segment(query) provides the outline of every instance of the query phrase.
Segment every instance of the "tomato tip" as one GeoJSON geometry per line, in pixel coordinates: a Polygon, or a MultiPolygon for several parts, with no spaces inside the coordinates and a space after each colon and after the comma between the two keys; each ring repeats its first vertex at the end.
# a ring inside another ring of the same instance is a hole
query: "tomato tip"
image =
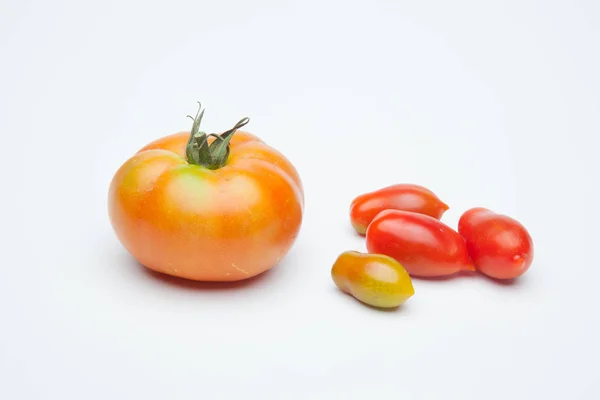
{"type": "Polygon", "coordinates": [[[357,223],[354,223],[353,221],[352,225],[355,231],[360,235],[364,236],[366,235],[367,227],[368,226],[357,223]]]}

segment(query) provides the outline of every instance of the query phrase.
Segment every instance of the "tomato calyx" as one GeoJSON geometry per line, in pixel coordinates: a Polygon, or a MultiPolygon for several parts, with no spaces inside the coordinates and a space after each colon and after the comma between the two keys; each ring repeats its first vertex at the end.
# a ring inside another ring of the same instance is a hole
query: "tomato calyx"
{"type": "Polygon", "coordinates": [[[191,164],[199,165],[212,170],[218,169],[222,167],[226,164],[230,152],[229,143],[235,132],[249,122],[248,116],[242,119],[232,128],[220,134],[208,134],[200,130],[200,125],[205,111],[199,101],[198,103],[199,107],[195,117],[187,116],[193,120],[193,124],[189,139],[186,146],[186,160],[191,164]],[[214,137],[214,141],[209,144],[209,137],[214,137]]]}

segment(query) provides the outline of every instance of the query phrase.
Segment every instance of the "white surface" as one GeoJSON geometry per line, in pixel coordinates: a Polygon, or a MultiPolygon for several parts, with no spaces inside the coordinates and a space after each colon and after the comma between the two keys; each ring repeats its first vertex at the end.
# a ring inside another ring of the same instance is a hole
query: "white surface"
{"type": "Polygon", "coordinates": [[[171,1],[162,3],[135,1],[1,1],[0,6],[0,133],[2,137],[2,277],[0,281],[0,399],[379,399],[600,399],[598,284],[598,134],[600,127],[600,4],[596,1],[297,1],[171,1]],[[205,127],[211,131],[226,128],[243,116],[252,118],[247,128],[287,155],[300,171],[306,190],[307,207],[302,232],[292,251],[278,267],[253,282],[221,287],[159,279],[134,264],[114,236],[106,215],[107,186],[116,168],[144,143],[190,126],[185,114],[194,113],[197,99],[206,106],[205,127]],[[366,250],[350,227],[346,210],[355,195],[397,182],[415,182],[429,187],[451,206],[443,220],[454,227],[463,210],[482,205],[522,220],[534,238],[536,258],[527,276],[509,287],[480,278],[414,282],[416,295],[398,312],[378,312],[339,292],[329,277],[330,267],[339,253],[349,249],[366,250]]]}

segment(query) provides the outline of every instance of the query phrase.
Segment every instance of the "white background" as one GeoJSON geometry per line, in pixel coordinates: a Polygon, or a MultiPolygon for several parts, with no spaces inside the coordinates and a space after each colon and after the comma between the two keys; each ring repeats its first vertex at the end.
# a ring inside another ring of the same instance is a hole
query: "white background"
{"type": "Polygon", "coordinates": [[[589,1],[265,1],[0,1],[0,89],[2,274],[0,280],[0,398],[5,399],[543,399],[600,399],[599,335],[598,135],[600,131],[600,2],[589,1]],[[205,129],[220,131],[247,115],[251,120],[247,128],[284,153],[297,166],[306,188],[306,215],[299,240],[280,265],[255,280],[238,284],[210,285],[157,277],[135,264],[116,239],[107,218],[106,200],[109,181],[119,165],[149,140],[191,127],[184,115],[195,112],[197,99],[206,106],[205,129]],[[358,194],[401,181],[426,185],[452,207],[442,220],[454,227],[464,209],[481,205],[520,219],[535,241],[535,261],[526,276],[509,286],[477,276],[438,281],[414,280],[416,294],[397,312],[378,312],[339,292],[329,276],[331,265],[342,250],[365,250],[364,241],[353,233],[348,220],[348,203],[358,194]]]}

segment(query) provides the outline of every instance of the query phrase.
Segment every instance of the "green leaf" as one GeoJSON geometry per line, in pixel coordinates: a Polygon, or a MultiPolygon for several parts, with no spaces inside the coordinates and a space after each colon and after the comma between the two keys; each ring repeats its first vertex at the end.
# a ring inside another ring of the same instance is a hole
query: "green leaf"
{"type": "Polygon", "coordinates": [[[203,132],[199,132],[199,135],[195,136],[196,149],[196,153],[198,161],[197,164],[205,166],[213,165],[213,158],[211,154],[207,140],[208,140],[208,136],[203,132]]]}
{"type": "Polygon", "coordinates": [[[249,118],[246,117],[238,122],[234,127],[220,135],[215,135],[220,139],[216,139],[210,146],[210,151],[215,162],[215,168],[220,168],[225,164],[230,152],[229,143],[235,132],[239,129],[244,126],[249,122],[249,118]]]}
{"type": "Polygon", "coordinates": [[[221,134],[210,134],[200,131],[200,126],[204,113],[200,102],[197,102],[199,106],[195,117],[188,116],[193,122],[191,133],[185,148],[186,158],[189,163],[199,165],[211,169],[218,169],[225,165],[230,153],[229,143],[234,133],[249,122],[249,118],[244,118],[237,123],[234,127],[221,134]],[[211,135],[215,140],[209,145],[208,139],[211,135]]]}

